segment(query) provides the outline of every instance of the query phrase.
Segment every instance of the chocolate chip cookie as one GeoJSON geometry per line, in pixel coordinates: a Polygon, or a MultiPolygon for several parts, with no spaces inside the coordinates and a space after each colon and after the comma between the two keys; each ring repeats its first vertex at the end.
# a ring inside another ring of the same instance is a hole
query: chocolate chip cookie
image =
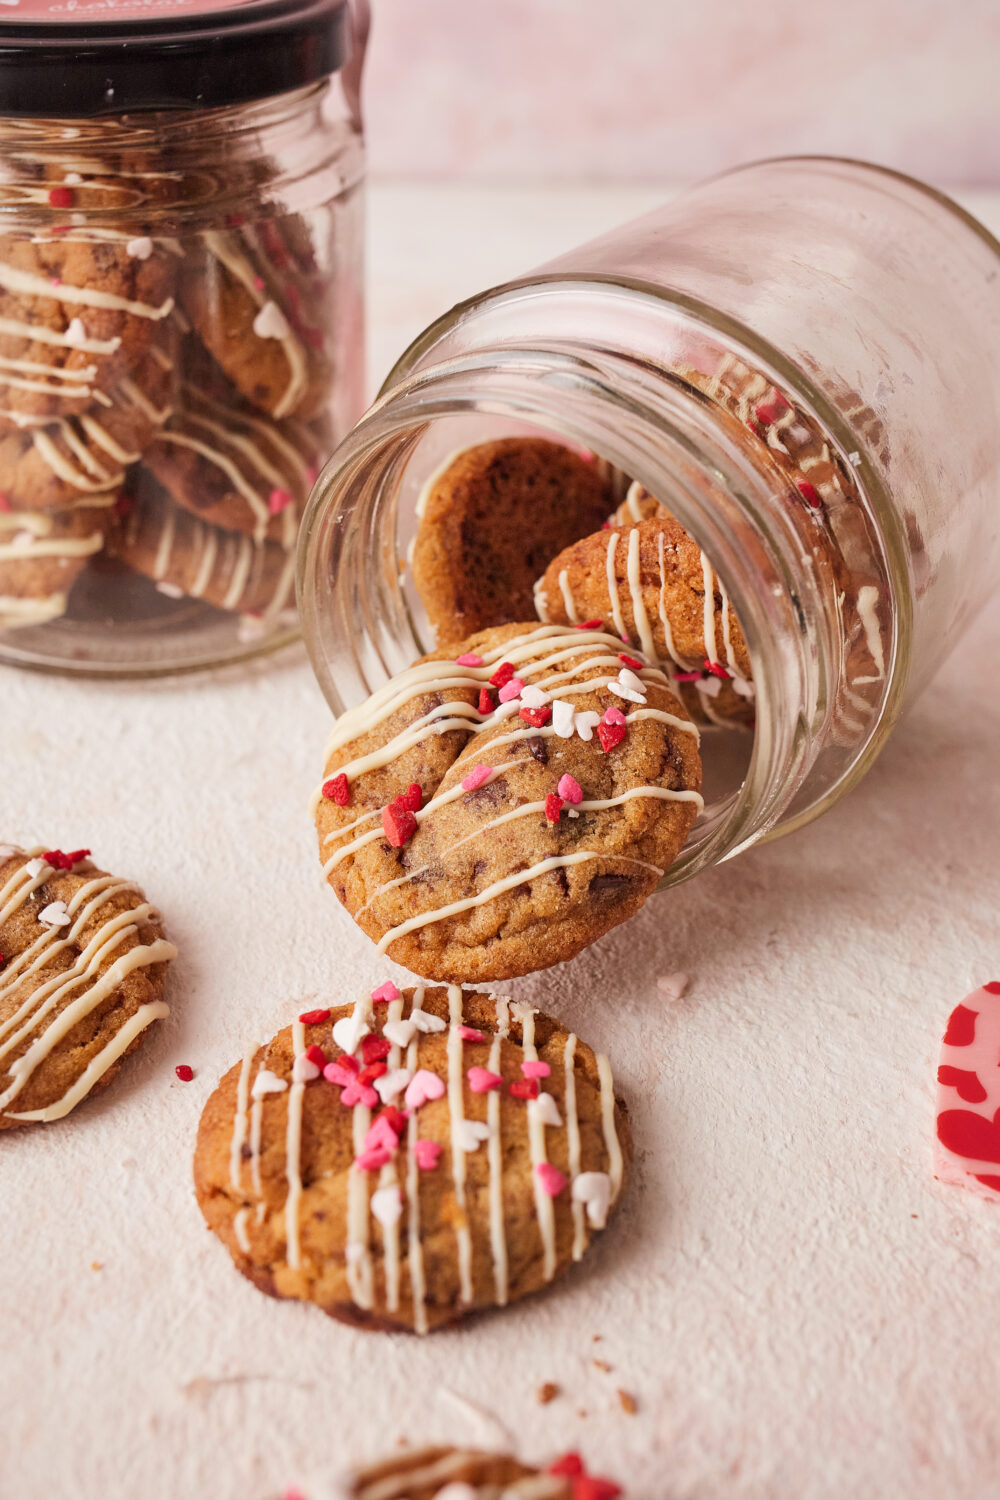
{"type": "Polygon", "coordinates": [[[160,916],[136,886],[101,872],[89,859],[90,851],[24,850],[4,844],[0,854],[0,1130],[34,1122],[59,1121],[87,1096],[106,1086],[153,1022],[169,1013],[162,997],[167,964],[177,951],[164,937],[160,916]]]}
{"type": "Polygon", "coordinates": [[[660,669],[650,667],[597,622],[597,629],[525,624],[497,627],[419,661],[337,722],[315,808],[325,876],[354,919],[389,956],[424,977],[467,982],[523,975],[567,959],[639,909],[683,846],[701,803],[698,734],[660,669]]]}
{"type": "Polygon", "coordinates": [[[588,1473],[578,1453],[566,1453],[543,1469],[526,1466],[510,1456],[477,1452],[466,1449],[437,1447],[401,1455],[360,1472],[349,1480],[345,1493],[352,1500],[613,1500],[623,1493],[618,1485],[588,1473]]]}
{"type": "Polygon", "coordinates": [[[45,622],[65,613],[69,589],[90,558],[100,552],[112,523],[117,494],[113,491],[62,511],[18,512],[0,509],[0,629],[45,622]]]}
{"type": "Polygon", "coordinates": [[[308,1301],[340,1320],[369,1329],[431,1331],[479,1310],[503,1305],[540,1290],[582,1258],[593,1232],[603,1228],[620,1195],[632,1150],[627,1119],[615,1096],[610,1064],[549,1017],[505,999],[451,988],[399,991],[389,982],[353,1005],[309,1010],[264,1046],[252,1045],[211,1096],[202,1115],[194,1162],[195,1187],[202,1212],[245,1276],[271,1295],[308,1301]]]}

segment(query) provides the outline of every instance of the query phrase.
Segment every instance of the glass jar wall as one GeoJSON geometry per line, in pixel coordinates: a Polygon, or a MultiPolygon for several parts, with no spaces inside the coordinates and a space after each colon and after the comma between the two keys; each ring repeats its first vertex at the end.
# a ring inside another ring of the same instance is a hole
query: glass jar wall
{"type": "MultiPolygon", "coordinates": [[[[658,502],[702,548],[707,652],[697,663],[648,640],[705,727],[706,808],[670,881],[819,814],[864,775],[907,701],[931,676],[987,596],[1000,555],[996,423],[1000,392],[995,356],[1000,330],[1000,258],[994,240],[957,207],[921,184],[863,164],[822,159],[793,159],[755,165],[707,183],[653,214],[448,313],[406,353],[373,407],[323,473],[307,515],[299,561],[305,628],[317,674],[334,711],[358,701],[435,644],[409,559],[422,530],[421,497],[449,454],[516,434],[541,434],[606,464],[612,522],[606,564],[629,635],[641,644],[642,569],[622,566],[630,527],[656,524],[641,506],[658,502]],[[743,630],[752,666],[753,734],[718,722],[711,679],[727,673],[723,625],[730,607],[743,630]],[[619,502],[630,481],[632,514],[619,502]]],[[[539,617],[573,622],[572,605],[551,582],[535,592],[539,617]]]]}
{"type": "Polygon", "coordinates": [[[97,113],[84,70],[71,73],[79,114],[39,117],[0,110],[0,659],[19,664],[94,673],[164,672],[223,662],[281,644],[295,635],[294,552],[300,518],[319,467],[361,410],[363,394],[362,211],[363,151],[354,74],[342,68],[350,54],[345,5],[332,0],[324,6],[286,6],[265,55],[238,30],[224,41],[244,63],[238,73],[219,72],[218,8],[190,41],[193,60],[164,63],[139,20],[128,67],[115,76],[127,110],[113,110],[116,90],[97,113]],[[317,35],[310,62],[300,47],[303,10],[317,35]],[[301,79],[304,85],[261,98],[260,90],[301,79]]]}

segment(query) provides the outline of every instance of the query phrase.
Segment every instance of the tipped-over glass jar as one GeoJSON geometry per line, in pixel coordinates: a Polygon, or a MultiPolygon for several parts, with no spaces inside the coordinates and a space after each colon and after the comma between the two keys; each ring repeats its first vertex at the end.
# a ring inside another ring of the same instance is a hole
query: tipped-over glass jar
{"type": "MultiPolygon", "coordinates": [[[[707,805],[668,883],[819,815],[865,774],[908,701],[924,686],[990,593],[1000,563],[997,416],[1000,405],[1000,245],[970,216],[936,191],[892,172],[852,161],[815,158],[764,161],[700,185],[661,209],[449,312],[418,339],[393,371],[379,400],[341,447],[319,481],[305,520],[299,554],[300,606],[315,670],[334,712],[357,702],[434,645],[409,561],[421,523],[421,499],[450,454],[487,440],[533,432],[595,457],[657,497],[702,549],[705,659],[693,662],[655,642],[664,581],[625,533],[645,512],[638,488],[608,534],[609,622],[617,613],[647,657],[657,654],[701,710],[707,805]],[[755,709],[752,735],[712,725],[713,682],[737,679],[727,624],[737,618],[749,648],[755,709]]],[[[540,616],[574,622],[563,576],[557,588],[537,591],[540,616]]],[[[531,527],[517,521],[527,552],[531,527]]]]}
{"type": "Polygon", "coordinates": [[[348,0],[181,0],[157,19],[142,0],[109,0],[98,9],[34,0],[5,21],[0,45],[0,660],[94,674],[164,672],[224,662],[280,644],[295,635],[294,560],[298,524],[318,469],[363,408],[361,140],[357,102],[364,30],[348,0]]]}

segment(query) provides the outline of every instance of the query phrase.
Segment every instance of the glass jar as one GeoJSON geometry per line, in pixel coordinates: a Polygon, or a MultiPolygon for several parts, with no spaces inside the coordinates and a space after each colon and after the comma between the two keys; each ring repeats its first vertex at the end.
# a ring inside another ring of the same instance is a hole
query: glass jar
{"type": "Polygon", "coordinates": [[[345,0],[178,0],[163,20],[145,1],[23,0],[0,37],[0,658],[8,663],[89,673],[159,673],[220,663],[278,646],[297,635],[293,563],[298,524],[317,471],[363,408],[362,203],[363,150],[358,95],[366,16],[345,0]]]}
{"type": "MultiPolygon", "coordinates": [[[[334,712],[355,703],[434,644],[406,561],[419,521],[418,496],[447,454],[487,439],[532,432],[598,456],[663,502],[703,550],[707,598],[731,605],[747,639],[757,700],[753,735],[709,725],[703,738],[707,806],[667,883],[812,819],[842,796],[867,771],[905,706],[926,683],[990,593],[1000,563],[997,419],[1000,401],[1000,245],[941,193],[892,172],[846,160],[813,158],[761,162],[708,181],[651,214],[448,312],[405,353],[375,404],[322,474],[306,517],[299,554],[300,605],[315,671],[334,712]]],[[[679,677],[709,680],[708,661],[679,677]]]]}

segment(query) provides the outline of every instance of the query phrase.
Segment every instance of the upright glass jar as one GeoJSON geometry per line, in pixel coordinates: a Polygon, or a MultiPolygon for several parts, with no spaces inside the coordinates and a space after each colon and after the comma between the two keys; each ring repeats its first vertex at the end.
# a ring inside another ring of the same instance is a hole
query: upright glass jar
{"type": "Polygon", "coordinates": [[[406,560],[420,522],[418,496],[446,455],[486,439],[533,432],[599,456],[664,503],[703,550],[707,599],[731,605],[747,639],[757,702],[753,737],[709,725],[705,738],[706,808],[668,883],[817,816],[866,772],[905,706],[926,683],[995,586],[1000,557],[1000,245],[967,214],[936,191],[885,169],[845,160],[813,158],[762,162],[708,181],[657,211],[447,313],[404,354],[376,403],[323,472],[306,517],[299,555],[300,604],[315,670],[334,712],[356,702],[433,645],[406,560]]]}
{"type": "Polygon", "coordinates": [[[363,405],[362,208],[363,147],[358,102],[365,16],[347,0],[172,0],[162,14],[145,0],[22,0],[0,34],[0,660],[92,674],[166,672],[224,662],[281,644],[295,635],[294,551],[301,514],[318,470],[363,405]]]}

